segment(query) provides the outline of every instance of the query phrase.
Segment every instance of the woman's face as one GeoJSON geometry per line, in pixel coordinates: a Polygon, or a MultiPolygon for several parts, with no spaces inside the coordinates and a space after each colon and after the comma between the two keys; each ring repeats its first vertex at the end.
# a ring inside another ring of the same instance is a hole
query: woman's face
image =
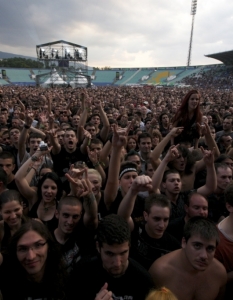
{"type": "Polygon", "coordinates": [[[129,139],[128,142],[128,149],[131,150],[135,150],[136,148],[136,141],[133,139],[129,139]]]}
{"type": "Polygon", "coordinates": [[[21,224],[21,220],[23,213],[23,207],[18,201],[15,200],[11,201],[10,201],[2,205],[1,214],[4,221],[6,223],[10,226],[8,227],[14,227],[21,224]]]}
{"type": "Polygon", "coordinates": [[[189,111],[195,110],[197,107],[199,103],[200,99],[200,98],[199,94],[192,94],[189,99],[188,102],[188,107],[189,111]]]}
{"type": "Polygon", "coordinates": [[[56,183],[52,180],[50,179],[46,179],[43,183],[41,189],[42,199],[46,202],[50,202],[54,200],[56,196],[57,192],[57,187],[56,183]]]}
{"type": "Polygon", "coordinates": [[[101,189],[101,182],[99,177],[97,176],[99,175],[93,174],[88,174],[88,178],[92,185],[92,191],[96,197],[98,195],[101,189]]]}
{"type": "Polygon", "coordinates": [[[36,231],[30,230],[23,235],[19,240],[17,244],[16,251],[17,258],[19,262],[28,274],[32,276],[36,279],[41,280],[43,277],[47,258],[48,250],[48,246],[47,242],[44,237],[43,237],[38,233],[36,231]]]}

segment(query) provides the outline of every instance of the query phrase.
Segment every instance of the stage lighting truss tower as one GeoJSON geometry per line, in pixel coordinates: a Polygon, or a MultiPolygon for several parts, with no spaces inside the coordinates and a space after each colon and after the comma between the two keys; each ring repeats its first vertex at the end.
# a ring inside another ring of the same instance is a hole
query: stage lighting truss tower
{"type": "Polygon", "coordinates": [[[190,66],[191,60],[192,44],[193,37],[194,23],[197,7],[197,0],[192,0],[191,7],[191,13],[190,13],[192,16],[191,34],[190,36],[189,49],[188,55],[187,66],[190,66]]]}
{"type": "MultiPolygon", "coordinates": [[[[48,75],[48,70],[50,69],[51,76],[56,71],[63,80],[68,82],[76,80],[76,78],[78,82],[78,77],[82,78],[85,77],[89,80],[88,71],[88,52],[86,47],[63,40],[57,41],[39,45],[36,45],[36,49],[38,61],[44,62],[46,70],[45,75],[48,75]]],[[[38,79],[40,79],[43,74],[39,71],[39,75],[38,79]]],[[[45,69],[40,71],[45,72],[45,69]]],[[[55,75],[50,77],[55,78],[55,75]]]]}

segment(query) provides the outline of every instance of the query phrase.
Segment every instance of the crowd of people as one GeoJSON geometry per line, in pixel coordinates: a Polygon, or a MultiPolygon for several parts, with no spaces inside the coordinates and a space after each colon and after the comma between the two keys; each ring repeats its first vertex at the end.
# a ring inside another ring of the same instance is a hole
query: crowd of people
{"type": "Polygon", "coordinates": [[[233,299],[233,186],[232,182],[233,160],[233,92],[229,90],[202,87],[198,90],[182,88],[131,87],[66,88],[56,87],[44,89],[39,87],[2,86],[0,90],[0,234],[0,288],[3,299],[33,299],[144,300],[170,299],[191,300],[233,299]]]}
{"type": "Polygon", "coordinates": [[[211,66],[209,70],[203,70],[197,74],[193,74],[182,79],[181,83],[188,85],[195,86],[199,88],[222,89],[220,90],[232,89],[233,83],[232,84],[233,74],[233,70],[232,66],[217,65],[213,67],[212,68],[211,66]]]}

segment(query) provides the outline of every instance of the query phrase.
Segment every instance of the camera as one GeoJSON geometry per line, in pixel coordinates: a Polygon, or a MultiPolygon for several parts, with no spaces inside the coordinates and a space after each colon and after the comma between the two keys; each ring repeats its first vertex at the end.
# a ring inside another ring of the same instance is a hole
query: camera
{"type": "Polygon", "coordinates": [[[44,151],[48,150],[48,146],[46,142],[45,144],[44,141],[41,141],[39,145],[40,151],[44,151]]]}

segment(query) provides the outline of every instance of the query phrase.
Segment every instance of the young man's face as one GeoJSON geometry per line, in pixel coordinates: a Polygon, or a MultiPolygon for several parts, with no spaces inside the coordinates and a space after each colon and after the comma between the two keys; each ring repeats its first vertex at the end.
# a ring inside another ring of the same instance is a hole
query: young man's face
{"type": "Polygon", "coordinates": [[[78,126],[80,120],[80,116],[76,115],[72,117],[72,125],[74,126],[78,126]]]}
{"type": "Polygon", "coordinates": [[[168,174],[166,180],[163,184],[164,189],[170,193],[175,194],[179,194],[181,190],[181,186],[182,186],[180,175],[177,173],[170,173],[172,174],[168,174]]]}
{"type": "Polygon", "coordinates": [[[91,122],[94,124],[98,126],[99,124],[100,126],[100,117],[98,116],[94,116],[91,118],[91,122]]]}
{"type": "Polygon", "coordinates": [[[61,211],[56,211],[56,216],[58,220],[58,227],[63,233],[64,234],[71,234],[78,223],[80,221],[82,213],[82,208],[81,204],[76,206],[69,205],[63,204],[60,210],[61,211]]]}
{"type": "Polygon", "coordinates": [[[11,175],[15,168],[15,164],[13,163],[11,158],[8,158],[4,159],[0,158],[0,166],[6,173],[8,178],[11,175]]]}
{"type": "Polygon", "coordinates": [[[189,265],[195,270],[200,271],[205,271],[212,261],[213,260],[216,248],[216,239],[214,238],[209,240],[203,239],[200,235],[196,234],[189,238],[187,243],[183,237],[182,242],[182,247],[189,265]]]}
{"type": "Polygon", "coordinates": [[[137,165],[137,169],[139,173],[141,170],[141,161],[139,156],[137,155],[130,155],[132,156],[128,156],[127,161],[133,162],[137,165]]]}
{"type": "Polygon", "coordinates": [[[41,138],[30,138],[29,143],[30,152],[34,153],[39,147],[40,144],[42,140],[41,138]]]}
{"type": "Polygon", "coordinates": [[[67,130],[64,135],[64,143],[65,147],[69,150],[74,150],[76,148],[77,140],[76,133],[72,130],[67,130]]]}
{"type": "Polygon", "coordinates": [[[96,129],[95,126],[87,126],[86,129],[91,135],[92,138],[95,137],[97,132],[96,133],[96,129]]]}
{"type": "Polygon", "coordinates": [[[148,163],[147,166],[147,171],[146,169],[145,174],[151,178],[152,178],[155,170],[154,169],[151,163],[148,163]]]}
{"type": "Polygon", "coordinates": [[[44,273],[48,252],[48,245],[43,237],[35,231],[31,230],[31,231],[26,232],[19,240],[17,244],[17,248],[16,252],[17,258],[19,262],[28,274],[31,275],[37,276],[42,279],[44,273]]]}
{"type": "Polygon", "coordinates": [[[228,185],[232,182],[232,171],[229,167],[227,168],[223,168],[219,167],[217,170],[216,174],[217,176],[217,187],[219,190],[224,191],[228,185]]]}
{"type": "Polygon", "coordinates": [[[170,214],[170,209],[167,207],[162,207],[155,205],[154,205],[150,208],[150,212],[148,213],[144,211],[144,218],[146,222],[146,229],[147,233],[150,237],[158,239],[162,237],[168,225],[170,214]]]}
{"type": "Polygon", "coordinates": [[[232,119],[228,118],[230,119],[224,119],[223,122],[223,130],[227,131],[232,129],[232,119]]]}
{"type": "Polygon", "coordinates": [[[177,171],[182,172],[184,171],[187,163],[187,158],[184,158],[182,155],[182,153],[179,153],[179,156],[172,161],[172,167],[177,170],[177,171]]]}
{"type": "Polygon", "coordinates": [[[13,128],[10,132],[10,139],[12,144],[17,143],[19,139],[20,132],[19,129],[15,128],[13,128]]]}
{"type": "Polygon", "coordinates": [[[139,149],[141,153],[150,153],[151,151],[152,144],[151,139],[150,137],[145,137],[147,138],[141,138],[139,144],[139,149]]]}
{"type": "Polygon", "coordinates": [[[110,275],[114,277],[119,277],[123,275],[127,269],[128,265],[129,249],[129,243],[128,241],[121,244],[117,244],[109,245],[105,243],[103,243],[102,247],[99,247],[98,242],[97,243],[97,249],[100,254],[103,266],[103,267],[108,273],[110,275]]]}
{"type": "Polygon", "coordinates": [[[9,133],[5,133],[7,134],[3,134],[2,137],[2,143],[6,145],[11,145],[11,143],[9,133]]]}
{"type": "Polygon", "coordinates": [[[100,142],[99,144],[91,143],[90,146],[90,150],[93,151],[97,151],[95,152],[100,153],[103,148],[103,146],[100,142]]]}

